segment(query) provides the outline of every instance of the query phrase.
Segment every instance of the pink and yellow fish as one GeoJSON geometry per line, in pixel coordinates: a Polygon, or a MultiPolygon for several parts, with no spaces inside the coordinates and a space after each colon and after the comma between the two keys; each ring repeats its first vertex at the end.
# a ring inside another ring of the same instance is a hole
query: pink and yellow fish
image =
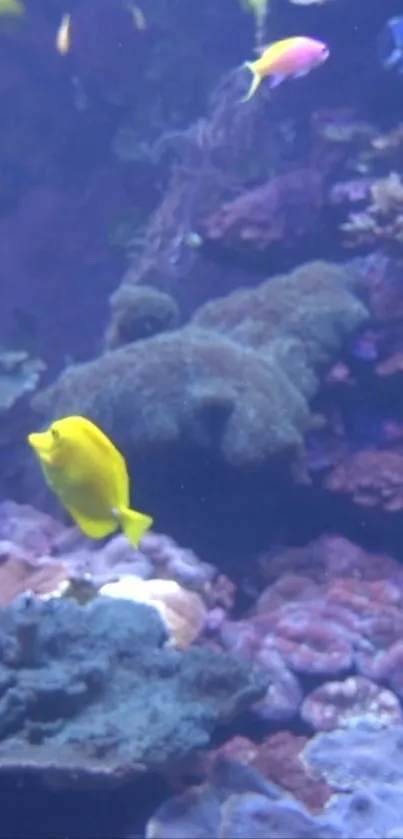
{"type": "Polygon", "coordinates": [[[288,78],[296,78],[306,75],[313,69],[326,61],[330,53],[328,46],[323,42],[304,36],[299,36],[281,40],[267,46],[256,60],[244,62],[244,66],[252,73],[252,81],[248,92],[242,101],[248,101],[254,94],[264,78],[270,77],[270,87],[274,88],[288,78]]]}

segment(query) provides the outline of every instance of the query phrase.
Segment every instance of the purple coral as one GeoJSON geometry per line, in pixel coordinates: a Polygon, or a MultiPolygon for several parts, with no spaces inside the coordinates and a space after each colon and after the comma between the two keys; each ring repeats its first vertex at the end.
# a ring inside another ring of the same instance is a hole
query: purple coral
{"type": "Polygon", "coordinates": [[[380,686],[361,676],[351,676],[342,682],[328,682],[312,691],[305,699],[301,708],[301,717],[306,722],[316,731],[323,731],[360,725],[371,724],[375,727],[380,727],[399,724],[403,719],[399,700],[392,692],[380,686]]]}

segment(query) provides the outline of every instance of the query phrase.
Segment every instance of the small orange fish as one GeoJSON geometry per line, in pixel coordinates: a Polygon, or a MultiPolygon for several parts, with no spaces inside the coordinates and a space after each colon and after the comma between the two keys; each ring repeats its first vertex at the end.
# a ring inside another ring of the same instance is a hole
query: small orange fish
{"type": "Polygon", "coordinates": [[[71,41],[71,17],[68,13],[63,15],[57,34],[56,39],[56,47],[58,51],[61,55],[66,55],[70,51],[71,41]]]}
{"type": "Polygon", "coordinates": [[[322,42],[308,37],[298,36],[278,41],[266,47],[255,61],[246,61],[243,66],[249,69],[253,76],[250,89],[242,101],[247,101],[253,96],[263,79],[270,76],[270,87],[273,88],[277,86],[287,78],[297,78],[305,75],[313,69],[326,61],[330,53],[328,46],[322,42]]]}

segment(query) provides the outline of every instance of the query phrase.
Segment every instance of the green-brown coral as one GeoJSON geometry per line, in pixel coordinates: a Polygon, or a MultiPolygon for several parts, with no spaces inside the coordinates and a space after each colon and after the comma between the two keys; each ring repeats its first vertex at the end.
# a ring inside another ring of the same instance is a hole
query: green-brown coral
{"type": "Polygon", "coordinates": [[[112,317],[106,333],[105,340],[106,346],[111,349],[172,329],[176,326],[179,320],[179,312],[176,304],[172,297],[154,288],[144,285],[135,286],[134,284],[122,283],[116,291],[111,295],[110,300],[112,317]]]}
{"type": "Polygon", "coordinates": [[[243,289],[201,307],[187,326],[107,353],[94,361],[68,368],[54,385],[35,398],[35,406],[52,417],[75,413],[84,414],[100,424],[124,450],[127,455],[135,457],[156,446],[166,454],[172,446],[184,445],[187,451],[201,448],[233,466],[249,466],[264,462],[273,455],[302,449],[304,434],[311,424],[309,403],[319,387],[319,371],[335,359],[345,337],[361,324],[366,316],[366,309],[354,294],[353,280],[344,268],[328,263],[314,261],[288,274],[265,282],[256,289],[243,289]]]}

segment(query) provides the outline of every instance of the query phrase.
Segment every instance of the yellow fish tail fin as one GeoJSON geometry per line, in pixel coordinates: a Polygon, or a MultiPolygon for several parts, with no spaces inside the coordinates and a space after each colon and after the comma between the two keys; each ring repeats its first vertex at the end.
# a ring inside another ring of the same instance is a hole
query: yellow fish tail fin
{"type": "Polygon", "coordinates": [[[123,507],[119,509],[118,516],[123,530],[130,543],[136,548],[143,536],[153,523],[153,519],[149,516],[138,512],[127,507],[123,507]]]}
{"type": "Polygon", "coordinates": [[[260,84],[262,80],[261,76],[256,70],[253,62],[244,62],[243,67],[248,69],[252,74],[252,81],[248,93],[241,99],[242,103],[247,101],[254,95],[260,84]]]}

